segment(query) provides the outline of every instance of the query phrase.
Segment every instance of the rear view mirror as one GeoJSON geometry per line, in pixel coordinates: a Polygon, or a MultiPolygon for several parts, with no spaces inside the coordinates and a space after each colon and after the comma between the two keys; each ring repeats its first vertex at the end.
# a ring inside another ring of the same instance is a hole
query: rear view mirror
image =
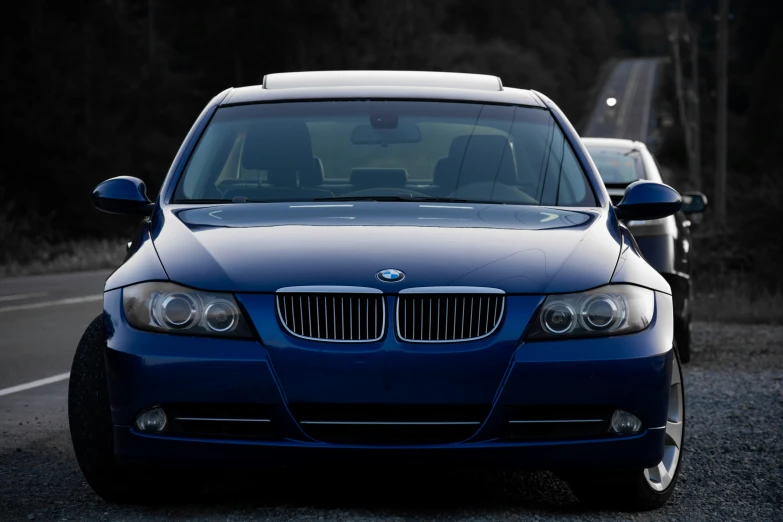
{"type": "Polygon", "coordinates": [[[353,130],[351,136],[351,143],[359,145],[367,145],[378,144],[385,146],[389,144],[410,143],[417,143],[421,141],[422,137],[419,127],[414,123],[399,122],[395,128],[366,125],[357,125],[353,130]]]}
{"type": "Polygon", "coordinates": [[[707,197],[703,193],[697,192],[686,192],[682,194],[682,211],[686,214],[697,214],[702,213],[706,210],[707,202],[707,197]]]}

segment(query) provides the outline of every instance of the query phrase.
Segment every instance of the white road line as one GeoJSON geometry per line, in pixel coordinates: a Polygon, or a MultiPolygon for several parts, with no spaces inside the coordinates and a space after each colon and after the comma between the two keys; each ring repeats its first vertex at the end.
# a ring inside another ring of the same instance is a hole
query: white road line
{"type": "Polygon", "coordinates": [[[633,65],[629,75],[628,81],[624,90],[623,97],[620,101],[621,105],[616,122],[617,129],[621,129],[620,135],[615,137],[624,138],[625,130],[625,118],[634,90],[635,92],[638,77],[638,73],[641,66],[641,61],[636,61],[633,65]]]}
{"type": "Polygon", "coordinates": [[[10,295],[0,296],[0,302],[14,301],[33,298],[46,296],[48,292],[39,292],[37,293],[18,294],[10,295]]]}
{"type": "Polygon", "coordinates": [[[0,307],[0,313],[7,312],[27,310],[47,307],[52,306],[78,304],[89,302],[98,301],[103,299],[103,294],[94,294],[96,295],[91,295],[64,299],[52,301],[46,301],[37,303],[33,303],[21,305],[15,305],[3,307],[0,307]]]}
{"type": "Polygon", "coordinates": [[[651,108],[651,100],[654,80],[656,75],[655,74],[657,66],[657,60],[652,60],[650,67],[651,71],[649,74],[645,96],[644,105],[642,111],[642,127],[640,135],[640,140],[642,143],[646,143],[648,130],[650,110],[651,108]]]}
{"type": "Polygon", "coordinates": [[[70,375],[70,372],[56,375],[46,378],[11,387],[3,389],[0,389],[0,396],[4,396],[34,388],[54,383],[68,379],[70,375]]]}

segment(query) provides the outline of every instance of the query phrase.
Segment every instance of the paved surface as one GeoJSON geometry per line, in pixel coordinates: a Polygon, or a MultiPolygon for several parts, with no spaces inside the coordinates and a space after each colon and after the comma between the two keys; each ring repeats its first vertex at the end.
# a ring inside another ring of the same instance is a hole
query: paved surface
{"type": "Polygon", "coordinates": [[[99,314],[102,308],[101,297],[104,282],[111,271],[104,270],[92,272],[0,279],[0,391],[13,386],[63,373],[69,371],[73,354],[83,331],[92,319],[99,314]]]}
{"type": "Polygon", "coordinates": [[[687,403],[687,420],[684,464],[677,490],[666,507],[656,512],[627,514],[589,511],[577,502],[566,485],[547,472],[511,474],[430,471],[390,474],[381,469],[356,477],[339,469],[315,470],[307,475],[278,472],[206,476],[203,487],[182,503],[159,507],[117,506],[104,503],[85,484],[73,456],[67,427],[66,408],[67,383],[62,382],[0,397],[0,521],[55,520],[155,520],[276,520],[408,521],[427,520],[505,521],[510,520],[631,520],[642,521],[783,520],[783,384],[783,327],[696,323],[694,334],[694,361],[684,368],[687,403]]]}
{"type": "Polygon", "coordinates": [[[622,138],[648,142],[653,102],[660,59],[656,58],[647,58],[643,59],[627,59],[619,62],[610,75],[600,94],[587,124],[580,134],[584,137],[622,138]],[[618,101],[614,107],[607,105],[606,100],[612,96],[618,101]]]}

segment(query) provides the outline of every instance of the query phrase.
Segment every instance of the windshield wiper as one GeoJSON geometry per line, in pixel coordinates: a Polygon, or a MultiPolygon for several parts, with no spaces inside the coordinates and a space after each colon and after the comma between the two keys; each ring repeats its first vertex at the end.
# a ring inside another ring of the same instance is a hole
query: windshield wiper
{"type": "Polygon", "coordinates": [[[244,196],[236,196],[231,199],[198,199],[176,200],[172,203],[179,204],[221,204],[244,203],[261,203],[276,202],[269,200],[251,200],[244,196]]]}
{"type": "Polygon", "coordinates": [[[229,204],[233,202],[231,200],[221,199],[184,199],[176,200],[171,203],[175,204],[229,204]]]}
{"type": "Polygon", "coordinates": [[[377,201],[381,202],[386,201],[425,202],[440,202],[463,203],[485,203],[502,204],[502,202],[498,202],[478,201],[443,197],[415,196],[403,193],[398,195],[370,196],[342,196],[322,198],[314,198],[313,201],[377,201]]]}

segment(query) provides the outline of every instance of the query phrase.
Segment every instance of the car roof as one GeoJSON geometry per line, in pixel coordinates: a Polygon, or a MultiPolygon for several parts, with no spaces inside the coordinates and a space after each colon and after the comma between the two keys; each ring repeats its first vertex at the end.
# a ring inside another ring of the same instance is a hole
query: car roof
{"type": "Polygon", "coordinates": [[[266,89],[278,89],[291,88],[341,86],[408,86],[474,89],[489,91],[502,91],[502,83],[499,77],[490,75],[447,72],[419,71],[355,71],[321,71],[278,73],[265,75],[262,86],[266,89]]]}
{"type": "Polygon", "coordinates": [[[315,71],[309,72],[277,73],[265,75],[263,84],[231,89],[221,102],[221,106],[289,100],[390,98],[395,99],[430,99],[512,104],[545,107],[539,97],[529,90],[504,87],[499,77],[480,74],[416,71],[315,71]]]}
{"type": "Polygon", "coordinates": [[[581,137],[583,144],[587,147],[597,147],[609,149],[628,150],[632,150],[634,149],[639,150],[646,149],[646,145],[642,142],[634,140],[614,138],[581,137]]]}

